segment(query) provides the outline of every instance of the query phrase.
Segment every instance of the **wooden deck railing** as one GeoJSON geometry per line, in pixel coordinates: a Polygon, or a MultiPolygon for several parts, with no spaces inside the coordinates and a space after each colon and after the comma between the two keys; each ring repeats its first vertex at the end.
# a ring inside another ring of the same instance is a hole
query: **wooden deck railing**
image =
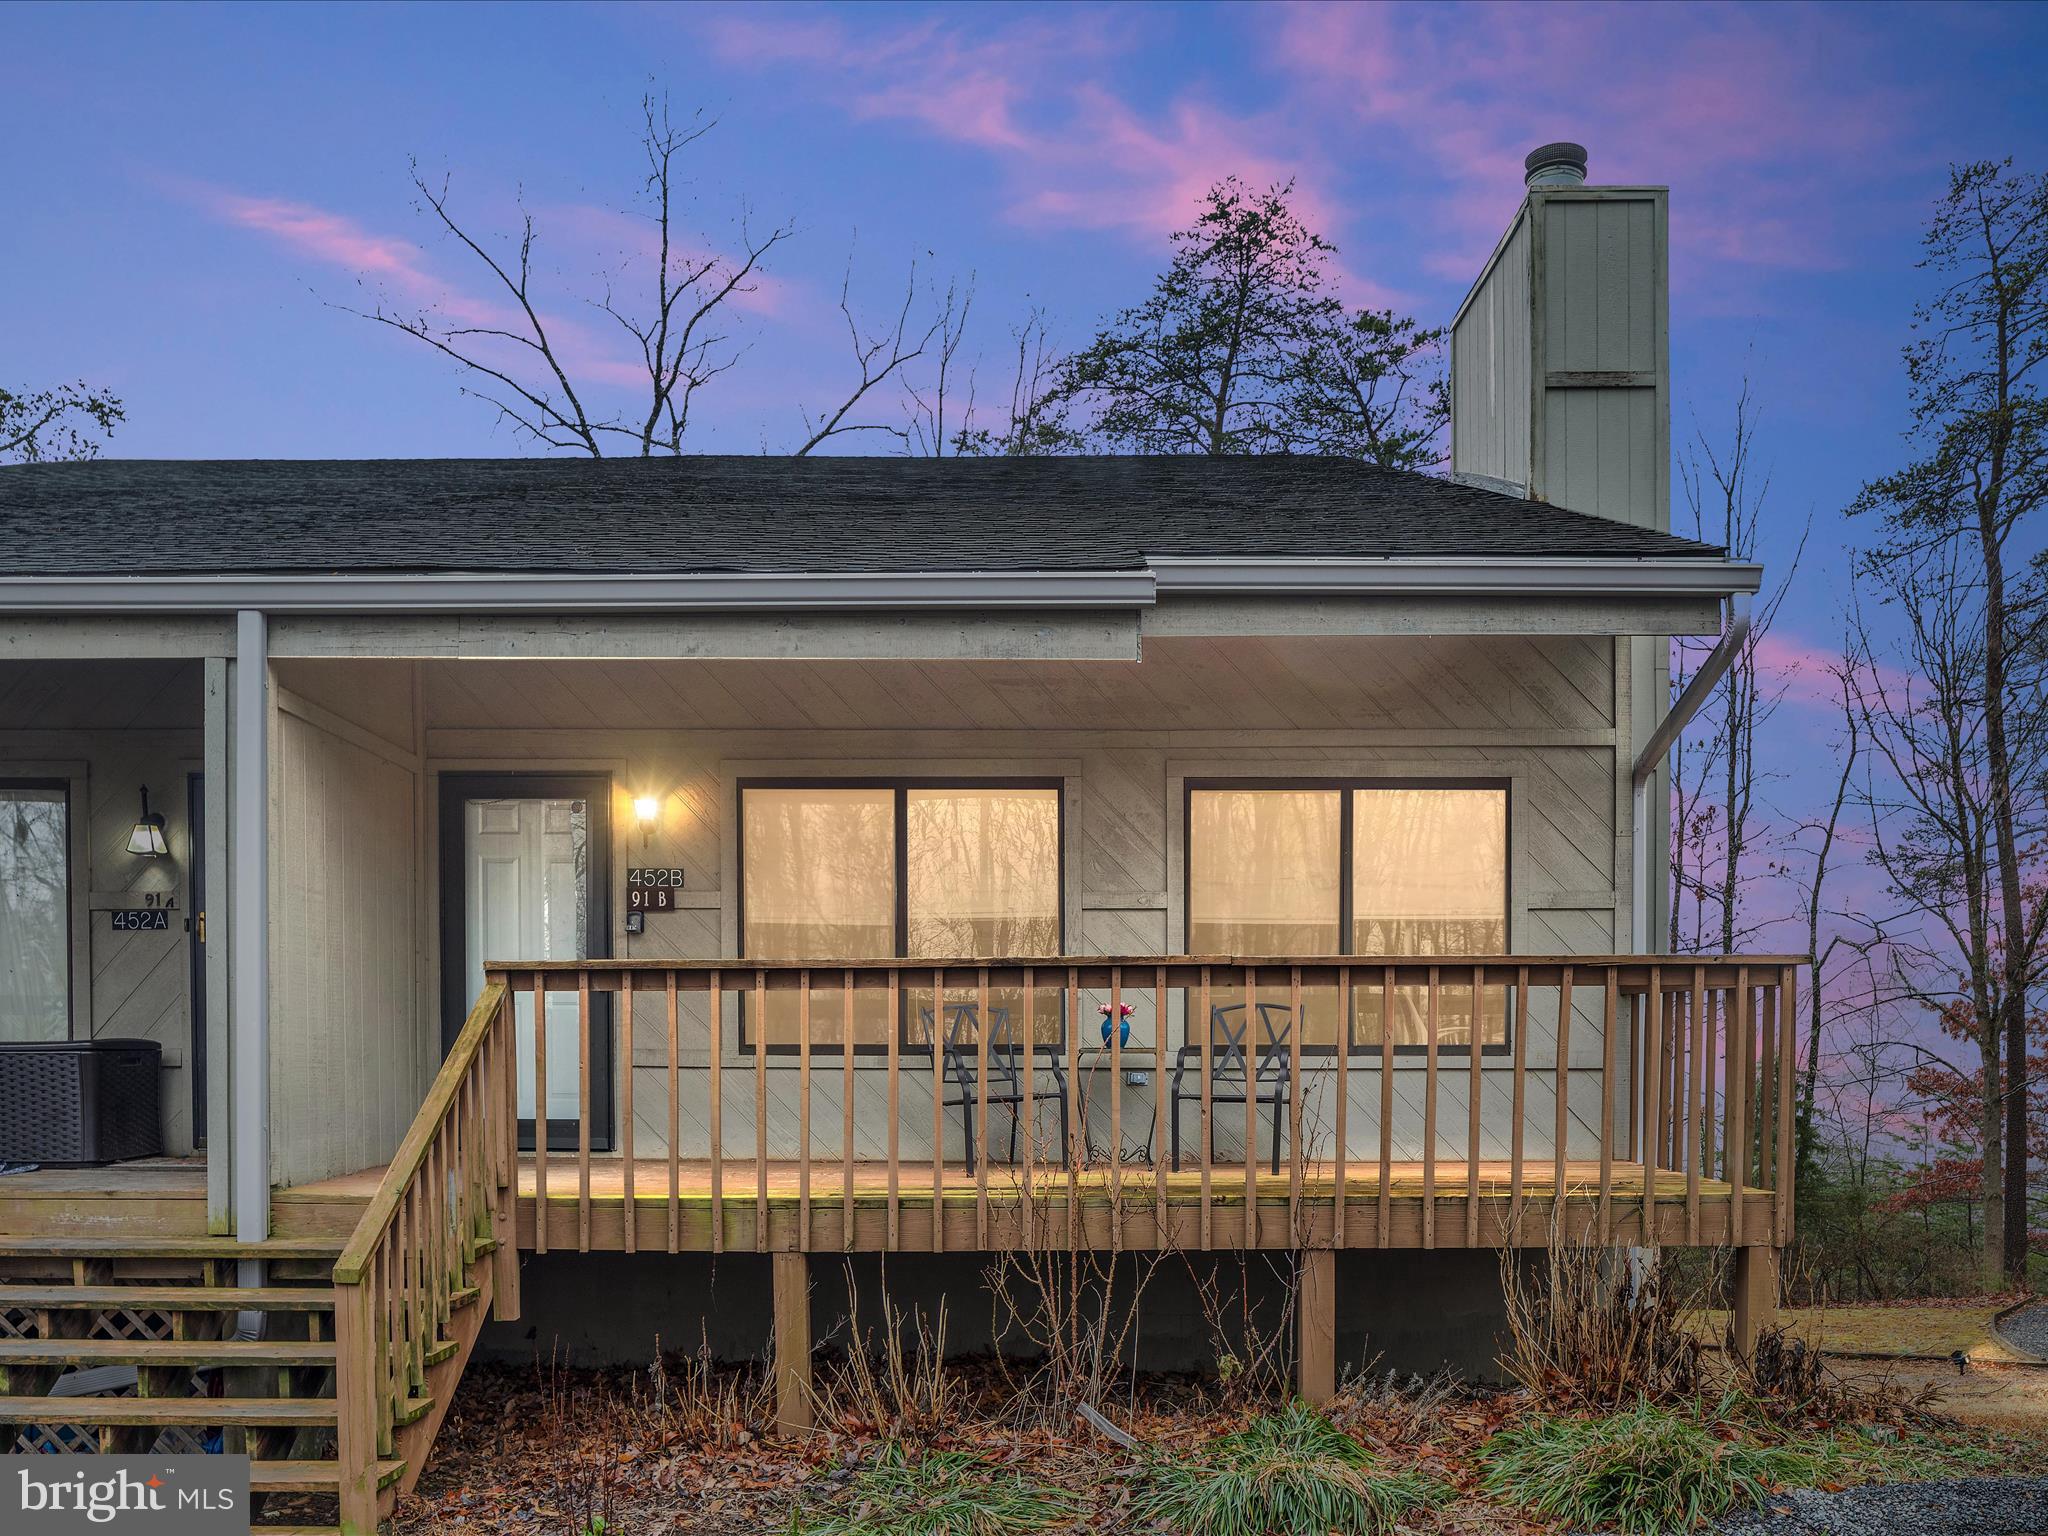
{"type": "Polygon", "coordinates": [[[336,1387],[342,1530],[374,1536],[384,1496],[379,1464],[404,1461],[403,1488],[416,1481],[463,1360],[488,1305],[516,1316],[518,1269],[512,1222],[517,1160],[517,1128],[510,1000],[504,985],[493,980],[481,992],[413,1122],[335,1266],[336,1387]]]}
{"type": "Polygon", "coordinates": [[[1750,1260],[1791,1239],[1796,957],[1267,958],[1155,956],[776,964],[610,961],[490,964],[485,987],[334,1269],[341,1529],[371,1536],[399,1487],[413,1485],[487,1307],[518,1315],[518,1219],[530,1210],[530,1245],[593,1248],[599,1214],[617,1211],[619,1246],[759,1250],[973,1248],[1020,1245],[1338,1248],[1542,1243],[1553,1230],[1613,1241],[1743,1244],[1737,1313],[1769,1267],[1750,1260]],[[532,1104],[550,1107],[547,998],[573,996],[578,1024],[573,1169],[564,1174],[548,1133],[532,1148],[532,1191],[522,1187],[520,1075],[530,1060],[532,1104]],[[881,1159],[857,1157],[859,1080],[878,1069],[815,1030],[834,1006],[841,1039],[854,1035],[863,992],[880,1000],[881,1159]],[[1259,1020],[1262,1001],[1286,1029],[1242,1028],[1279,1091],[1227,1103],[1223,1057],[1199,1045],[1202,1021],[1259,1020]],[[666,1102],[657,1191],[641,1191],[633,1044],[659,1033],[666,1102]],[[953,1007],[1021,1020],[999,1044],[982,1028],[959,1044],[958,1103],[950,1114],[931,1050],[904,1021],[945,1023],[953,1007]],[[1020,1159],[991,1164],[991,1059],[1004,1050],[1063,1071],[1022,1070],[1020,1159]],[[593,1018],[608,996],[617,1040],[617,1147],[595,1152],[593,1018]],[[1169,1172],[1170,1095],[1176,1068],[1197,1121],[1182,1172],[1169,1172]],[[837,1149],[815,1157],[813,1086],[837,1076],[837,1149]],[[1091,1070],[1109,1072],[1106,1106],[1076,1050],[1135,1001],[1134,1044],[1111,1028],[1091,1070]],[[1153,1074],[1133,1113],[1151,1156],[1130,1166],[1124,1070],[1131,1061],[1153,1074]],[[750,1147],[733,1156],[724,1125],[729,1078],[752,1100],[750,1147]],[[1262,1170],[1261,1113],[1282,1122],[1285,1169],[1262,1170]],[[771,1049],[764,1024],[776,999],[794,999],[793,1039],[771,1049]],[[931,1099],[927,1156],[905,1160],[902,1143],[928,1126],[905,1082],[931,1099]],[[973,1101],[972,1171],[945,1154],[973,1101]],[[1065,1141],[1037,1133],[1064,1097],[1065,1141]],[[1497,1027],[1502,1038],[1472,1052],[1463,1033],[1497,1027]],[[726,1029],[744,1015],[753,1026],[736,1052],[726,1029]],[[1218,1155],[1216,1132],[1237,1133],[1238,1156],[1218,1155]],[[1344,1026],[1303,1039],[1318,1018],[1344,1026]],[[702,1124],[701,1153],[684,1132],[702,1124]]]}
{"type": "Polygon", "coordinates": [[[597,961],[491,964],[487,975],[530,1010],[531,1077],[540,1102],[548,1102],[548,998],[574,996],[578,1021],[574,1151],[533,1149],[531,1246],[793,1249],[1007,1246],[1057,1241],[1106,1246],[1471,1246],[1544,1240],[1546,1220],[1567,1202],[1601,1241],[1790,1241],[1796,957],[1277,958],[1148,956],[786,963],[597,961]],[[1022,1070],[1021,1156],[990,1162],[1008,1143],[1006,1107],[990,1103],[992,1031],[973,1030],[956,1095],[975,1102],[949,1109],[920,1026],[933,997],[990,1020],[992,996],[1006,996],[1012,1060],[1061,1062],[1062,1075],[1022,1070]],[[1280,1102],[1223,1102],[1214,1051],[1181,1050],[1226,995],[1254,1020],[1263,1002],[1281,1019],[1353,1021],[1348,1050],[1292,1027],[1271,1041],[1250,1026],[1258,1071],[1273,1071],[1280,1102]],[[593,1153],[593,1003],[609,995],[615,1039],[664,1042],[661,1066],[619,1072],[615,1146],[593,1153]],[[634,1081],[658,1073],[667,1097],[657,1146],[645,1147],[634,1081]],[[879,1000],[885,1024],[865,1055],[841,1050],[863,994],[879,1000]],[[1179,1137],[1182,1173],[1169,1172],[1170,1089],[1178,1065],[1193,1133],[1179,1137]],[[1280,1173],[1261,1172],[1261,1127],[1269,1113],[1281,1116],[1286,1156],[1280,1173]],[[1093,1052],[1103,1015],[1140,1003],[1132,1045],[1116,1030],[1093,1052]],[[1473,1053],[1461,1033],[1478,1017],[1506,1036],[1473,1053]],[[771,1044],[758,1022],[777,1004],[793,1038],[771,1044]],[[1039,1131],[1065,1095],[1067,1144],[1039,1131]],[[1122,1090],[1127,1063],[1152,1074],[1148,1093],[1122,1090]],[[837,1092],[838,1115],[813,1116],[814,1088],[837,1092]],[[735,1087],[752,1112],[728,1116],[735,1087]],[[881,1098],[880,1124],[856,1104],[881,1098]],[[1397,1011],[1418,1038],[1397,1041],[1397,1011]],[[727,1119],[749,1122],[733,1148],[727,1119]],[[857,1156],[863,1134],[880,1157],[857,1156]]]}

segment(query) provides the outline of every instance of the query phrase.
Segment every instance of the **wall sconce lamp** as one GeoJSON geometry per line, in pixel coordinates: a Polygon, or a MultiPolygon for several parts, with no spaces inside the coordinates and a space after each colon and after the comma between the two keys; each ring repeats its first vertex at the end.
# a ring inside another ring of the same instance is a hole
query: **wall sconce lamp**
{"type": "Polygon", "coordinates": [[[168,852],[165,830],[166,822],[162,814],[150,812],[147,787],[143,785],[141,792],[142,813],[132,830],[127,845],[127,852],[133,855],[152,858],[165,856],[168,852]]]}
{"type": "Polygon", "coordinates": [[[658,797],[651,795],[642,795],[634,798],[633,807],[637,821],[643,833],[643,847],[651,845],[652,833],[660,821],[661,802],[658,797]]]}

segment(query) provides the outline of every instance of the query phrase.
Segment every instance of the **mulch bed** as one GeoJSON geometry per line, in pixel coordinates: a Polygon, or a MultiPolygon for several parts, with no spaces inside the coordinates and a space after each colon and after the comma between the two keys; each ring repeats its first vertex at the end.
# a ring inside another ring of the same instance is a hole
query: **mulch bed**
{"type": "MultiPolygon", "coordinates": [[[[785,1438],[767,1430],[768,1396],[758,1369],[723,1368],[709,1378],[713,1393],[678,1386],[689,1374],[679,1363],[664,1382],[653,1373],[479,1366],[468,1371],[420,1487],[400,1504],[395,1529],[405,1535],[500,1532],[585,1536],[599,1518],[609,1536],[752,1536],[788,1530],[793,1510],[829,1499],[888,1439],[889,1427],[868,1420],[820,1373],[828,1410],[811,1433],[785,1438]]],[[[1555,1528],[1527,1521],[1481,1495],[1475,1452],[1494,1432],[1530,1411],[1524,1394],[1437,1386],[1421,1393],[1347,1389],[1331,1416],[1360,1439],[1455,1486],[1463,1496],[1419,1528],[1454,1536],[1554,1536],[1555,1528]]],[[[992,1361],[950,1366],[955,1396],[941,1420],[903,1437],[920,1448],[964,1450],[1075,1494],[1087,1511],[1073,1531],[1128,1531],[1124,1505],[1129,1452],[1082,1425],[1055,1430],[1024,1423],[1016,1408],[1017,1379],[992,1361]]],[[[1161,1376],[1141,1378],[1136,1395],[1108,1405],[1110,1419],[1149,1446],[1193,1445],[1243,1425],[1248,1414],[1275,1406],[1277,1393],[1257,1402],[1225,1402],[1216,1383],[1161,1376]]],[[[1756,1530],[1808,1530],[1785,1516],[1756,1530]]]]}
{"type": "MultiPolygon", "coordinates": [[[[686,1411],[657,1412],[650,1374],[477,1366],[467,1374],[422,1483],[397,1511],[400,1533],[527,1532],[582,1536],[595,1516],[623,1536],[752,1536],[786,1527],[800,1499],[826,1497],[876,1452],[887,1435],[849,1408],[807,1435],[783,1438],[765,1432],[765,1424],[733,1421],[717,1427],[713,1444],[701,1419],[686,1411]]],[[[1017,1423],[1013,1380],[991,1362],[951,1367],[961,1393],[960,1411],[917,1442],[927,1448],[966,1450],[1082,1496],[1091,1510],[1077,1530],[1117,1527],[1130,1453],[1079,1424],[1066,1434],[1017,1423]]],[[[1441,1391],[1424,1414],[1400,1396],[1340,1402],[1335,1416],[1366,1440],[1400,1445],[1400,1455],[1469,1490],[1477,1478],[1465,1456],[1521,1407],[1511,1393],[1441,1391]]],[[[1215,1387],[1178,1377],[1144,1378],[1136,1400],[1113,1405],[1110,1417],[1142,1442],[1161,1446],[1199,1442],[1243,1425],[1247,1409],[1220,1402],[1215,1387]]],[[[1542,1529],[1497,1516],[1483,1528],[1508,1534],[1542,1529]]],[[[755,1373],[731,1373],[751,1385],[755,1373]]]]}

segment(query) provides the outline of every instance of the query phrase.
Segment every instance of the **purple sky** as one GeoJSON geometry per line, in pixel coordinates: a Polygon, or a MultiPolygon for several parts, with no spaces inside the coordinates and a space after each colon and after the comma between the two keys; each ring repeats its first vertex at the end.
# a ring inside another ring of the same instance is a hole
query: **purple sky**
{"type": "MultiPolygon", "coordinates": [[[[644,247],[631,218],[637,98],[650,79],[723,120],[695,158],[690,216],[714,247],[729,241],[738,211],[800,225],[740,319],[748,356],[701,404],[698,450],[775,451],[799,439],[799,403],[822,404],[849,369],[834,300],[856,230],[855,298],[871,314],[892,300],[913,255],[941,276],[974,274],[984,392],[996,385],[1007,328],[1033,303],[1067,342],[1141,292],[1195,198],[1216,177],[1297,178],[1301,208],[1339,247],[1347,294],[1445,322],[1517,201],[1523,151],[1561,136],[1589,145],[1594,180],[1671,185],[1675,434],[1723,425],[1745,364],[1765,412],[1762,450],[1774,473],[1765,556],[1781,558],[1810,513],[1809,591],[1775,637],[1785,656],[1832,648],[1850,538],[1836,510],[1895,455],[1903,401],[1896,356],[1917,293],[1916,233],[1951,159],[2010,154],[2034,169],[2048,161],[2048,117],[2037,72],[2048,51],[2048,6],[1549,6],[1497,7],[235,7],[12,6],[0,11],[0,131],[11,150],[0,271],[0,381],[20,387],[80,376],[120,392],[131,414],[112,451],[131,456],[497,455],[527,451],[419,345],[331,308],[374,295],[490,312],[478,271],[418,216],[405,173],[412,154],[482,229],[509,230],[520,191],[538,220],[545,303],[599,394],[630,373],[632,358],[588,304],[593,275],[644,247]]],[[[1797,763],[1832,724],[1803,683],[1776,729],[1774,759],[1797,763]]]]}

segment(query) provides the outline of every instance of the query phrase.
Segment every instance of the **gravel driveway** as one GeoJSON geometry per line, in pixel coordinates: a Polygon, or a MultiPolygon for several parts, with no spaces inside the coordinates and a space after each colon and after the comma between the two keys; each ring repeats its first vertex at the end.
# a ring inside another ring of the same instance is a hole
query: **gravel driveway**
{"type": "Polygon", "coordinates": [[[2015,1348],[2039,1359],[2048,1359],[2048,1300],[2036,1300],[1995,1323],[1996,1331],[2015,1348]]]}
{"type": "Polygon", "coordinates": [[[2033,1536],[2048,1532],[2048,1478],[1983,1478],[1956,1481],[1863,1486],[1832,1493],[1801,1490],[1773,1496],[1762,1509],[1729,1516],[1712,1528],[1722,1536],[1940,1536],[2033,1536]]]}

